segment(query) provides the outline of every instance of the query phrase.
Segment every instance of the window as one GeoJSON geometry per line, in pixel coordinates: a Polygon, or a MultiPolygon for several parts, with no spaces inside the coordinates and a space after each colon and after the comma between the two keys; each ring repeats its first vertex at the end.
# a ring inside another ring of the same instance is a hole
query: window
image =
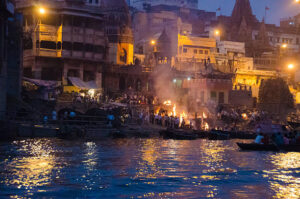
{"type": "Polygon", "coordinates": [[[95,53],[104,53],[104,47],[99,45],[97,45],[94,47],[95,53]]]}
{"type": "Polygon", "coordinates": [[[198,51],[195,49],[194,52],[194,54],[197,54],[198,51]]]}
{"type": "Polygon", "coordinates": [[[64,41],[62,46],[63,50],[72,50],[72,43],[70,42],[66,42],[64,41]]]}
{"type": "Polygon", "coordinates": [[[63,43],[59,42],[57,44],[57,49],[60,50],[61,50],[62,46],[62,44],[63,43]]]}
{"type": "Polygon", "coordinates": [[[120,56],[120,61],[121,61],[125,63],[127,63],[127,51],[124,49],[122,49],[120,56]]]}
{"type": "Polygon", "coordinates": [[[40,46],[40,48],[51,49],[56,50],[56,42],[48,41],[41,41],[40,46]]]}
{"type": "Polygon", "coordinates": [[[211,98],[212,100],[216,100],[217,96],[217,93],[215,91],[211,91],[211,98]]]}
{"type": "Polygon", "coordinates": [[[203,50],[199,50],[199,54],[203,54],[203,50]]]}
{"type": "Polygon", "coordinates": [[[94,50],[94,46],[91,44],[85,44],[85,51],[88,52],[93,52],[94,50]]]}
{"type": "Polygon", "coordinates": [[[219,92],[219,98],[218,103],[220,104],[224,104],[225,100],[225,96],[224,92],[219,92]]]}
{"type": "Polygon", "coordinates": [[[205,54],[209,54],[208,50],[205,50],[205,54]]]}
{"type": "Polygon", "coordinates": [[[183,53],[187,53],[187,48],[183,48],[183,53]]]}
{"type": "Polygon", "coordinates": [[[83,51],[83,44],[82,43],[74,42],[73,45],[73,50],[76,51],[83,51]]]}

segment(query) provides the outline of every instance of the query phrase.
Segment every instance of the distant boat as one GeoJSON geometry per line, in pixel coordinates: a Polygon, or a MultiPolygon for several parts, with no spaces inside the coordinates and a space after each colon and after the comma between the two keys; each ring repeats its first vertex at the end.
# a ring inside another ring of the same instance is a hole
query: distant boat
{"type": "Polygon", "coordinates": [[[295,152],[300,152],[300,146],[299,144],[295,144],[287,145],[278,146],[274,144],[265,144],[247,143],[237,143],[237,144],[241,150],[256,151],[278,151],[295,152]]]}

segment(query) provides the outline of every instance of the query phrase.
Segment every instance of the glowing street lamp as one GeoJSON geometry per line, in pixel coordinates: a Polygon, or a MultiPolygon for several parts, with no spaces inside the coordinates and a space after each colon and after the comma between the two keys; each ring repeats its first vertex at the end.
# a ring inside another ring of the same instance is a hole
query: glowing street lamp
{"type": "Polygon", "coordinates": [[[43,15],[46,13],[46,10],[42,7],[39,8],[39,12],[42,16],[43,15]]]}
{"type": "Polygon", "coordinates": [[[283,44],[282,43],[281,48],[287,48],[287,44],[283,44]]]}
{"type": "Polygon", "coordinates": [[[186,79],[189,81],[192,79],[189,77],[186,79]]]}
{"type": "Polygon", "coordinates": [[[151,42],[151,45],[155,45],[156,43],[156,41],[155,40],[151,40],[150,44],[151,42]]]}
{"type": "Polygon", "coordinates": [[[175,79],[173,79],[173,83],[176,83],[178,81],[175,79]]]}
{"type": "Polygon", "coordinates": [[[300,3],[300,0],[295,0],[296,3],[300,3]]]}
{"type": "Polygon", "coordinates": [[[294,64],[289,64],[288,67],[288,69],[292,70],[292,68],[293,70],[295,66],[294,65],[294,64]]]}
{"type": "Polygon", "coordinates": [[[218,36],[220,35],[220,31],[219,30],[215,30],[215,35],[218,36]]]}

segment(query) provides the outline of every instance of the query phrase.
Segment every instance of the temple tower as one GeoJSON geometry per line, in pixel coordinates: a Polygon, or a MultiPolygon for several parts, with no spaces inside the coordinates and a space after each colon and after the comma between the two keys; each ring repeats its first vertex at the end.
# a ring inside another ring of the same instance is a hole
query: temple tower
{"type": "Polygon", "coordinates": [[[109,43],[109,61],[115,64],[122,65],[127,65],[133,63],[133,43],[134,43],[133,39],[133,35],[131,27],[131,19],[129,11],[127,4],[125,0],[104,0],[101,4],[104,10],[106,17],[106,32],[108,37],[109,43]]]}

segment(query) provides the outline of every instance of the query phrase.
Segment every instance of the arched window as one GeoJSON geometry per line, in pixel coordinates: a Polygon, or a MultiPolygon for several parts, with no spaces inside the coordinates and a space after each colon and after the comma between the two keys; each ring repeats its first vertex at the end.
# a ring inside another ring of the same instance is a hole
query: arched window
{"type": "Polygon", "coordinates": [[[120,54],[120,61],[125,63],[126,65],[127,61],[127,51],[123,48],[120,54]]]}
{"type": "Polygon", "coordinates": [[[139,78],[136,82],[136,89],[137,91],[141,91],[142,89],[142,83],[140,79],[139,78]]]}

